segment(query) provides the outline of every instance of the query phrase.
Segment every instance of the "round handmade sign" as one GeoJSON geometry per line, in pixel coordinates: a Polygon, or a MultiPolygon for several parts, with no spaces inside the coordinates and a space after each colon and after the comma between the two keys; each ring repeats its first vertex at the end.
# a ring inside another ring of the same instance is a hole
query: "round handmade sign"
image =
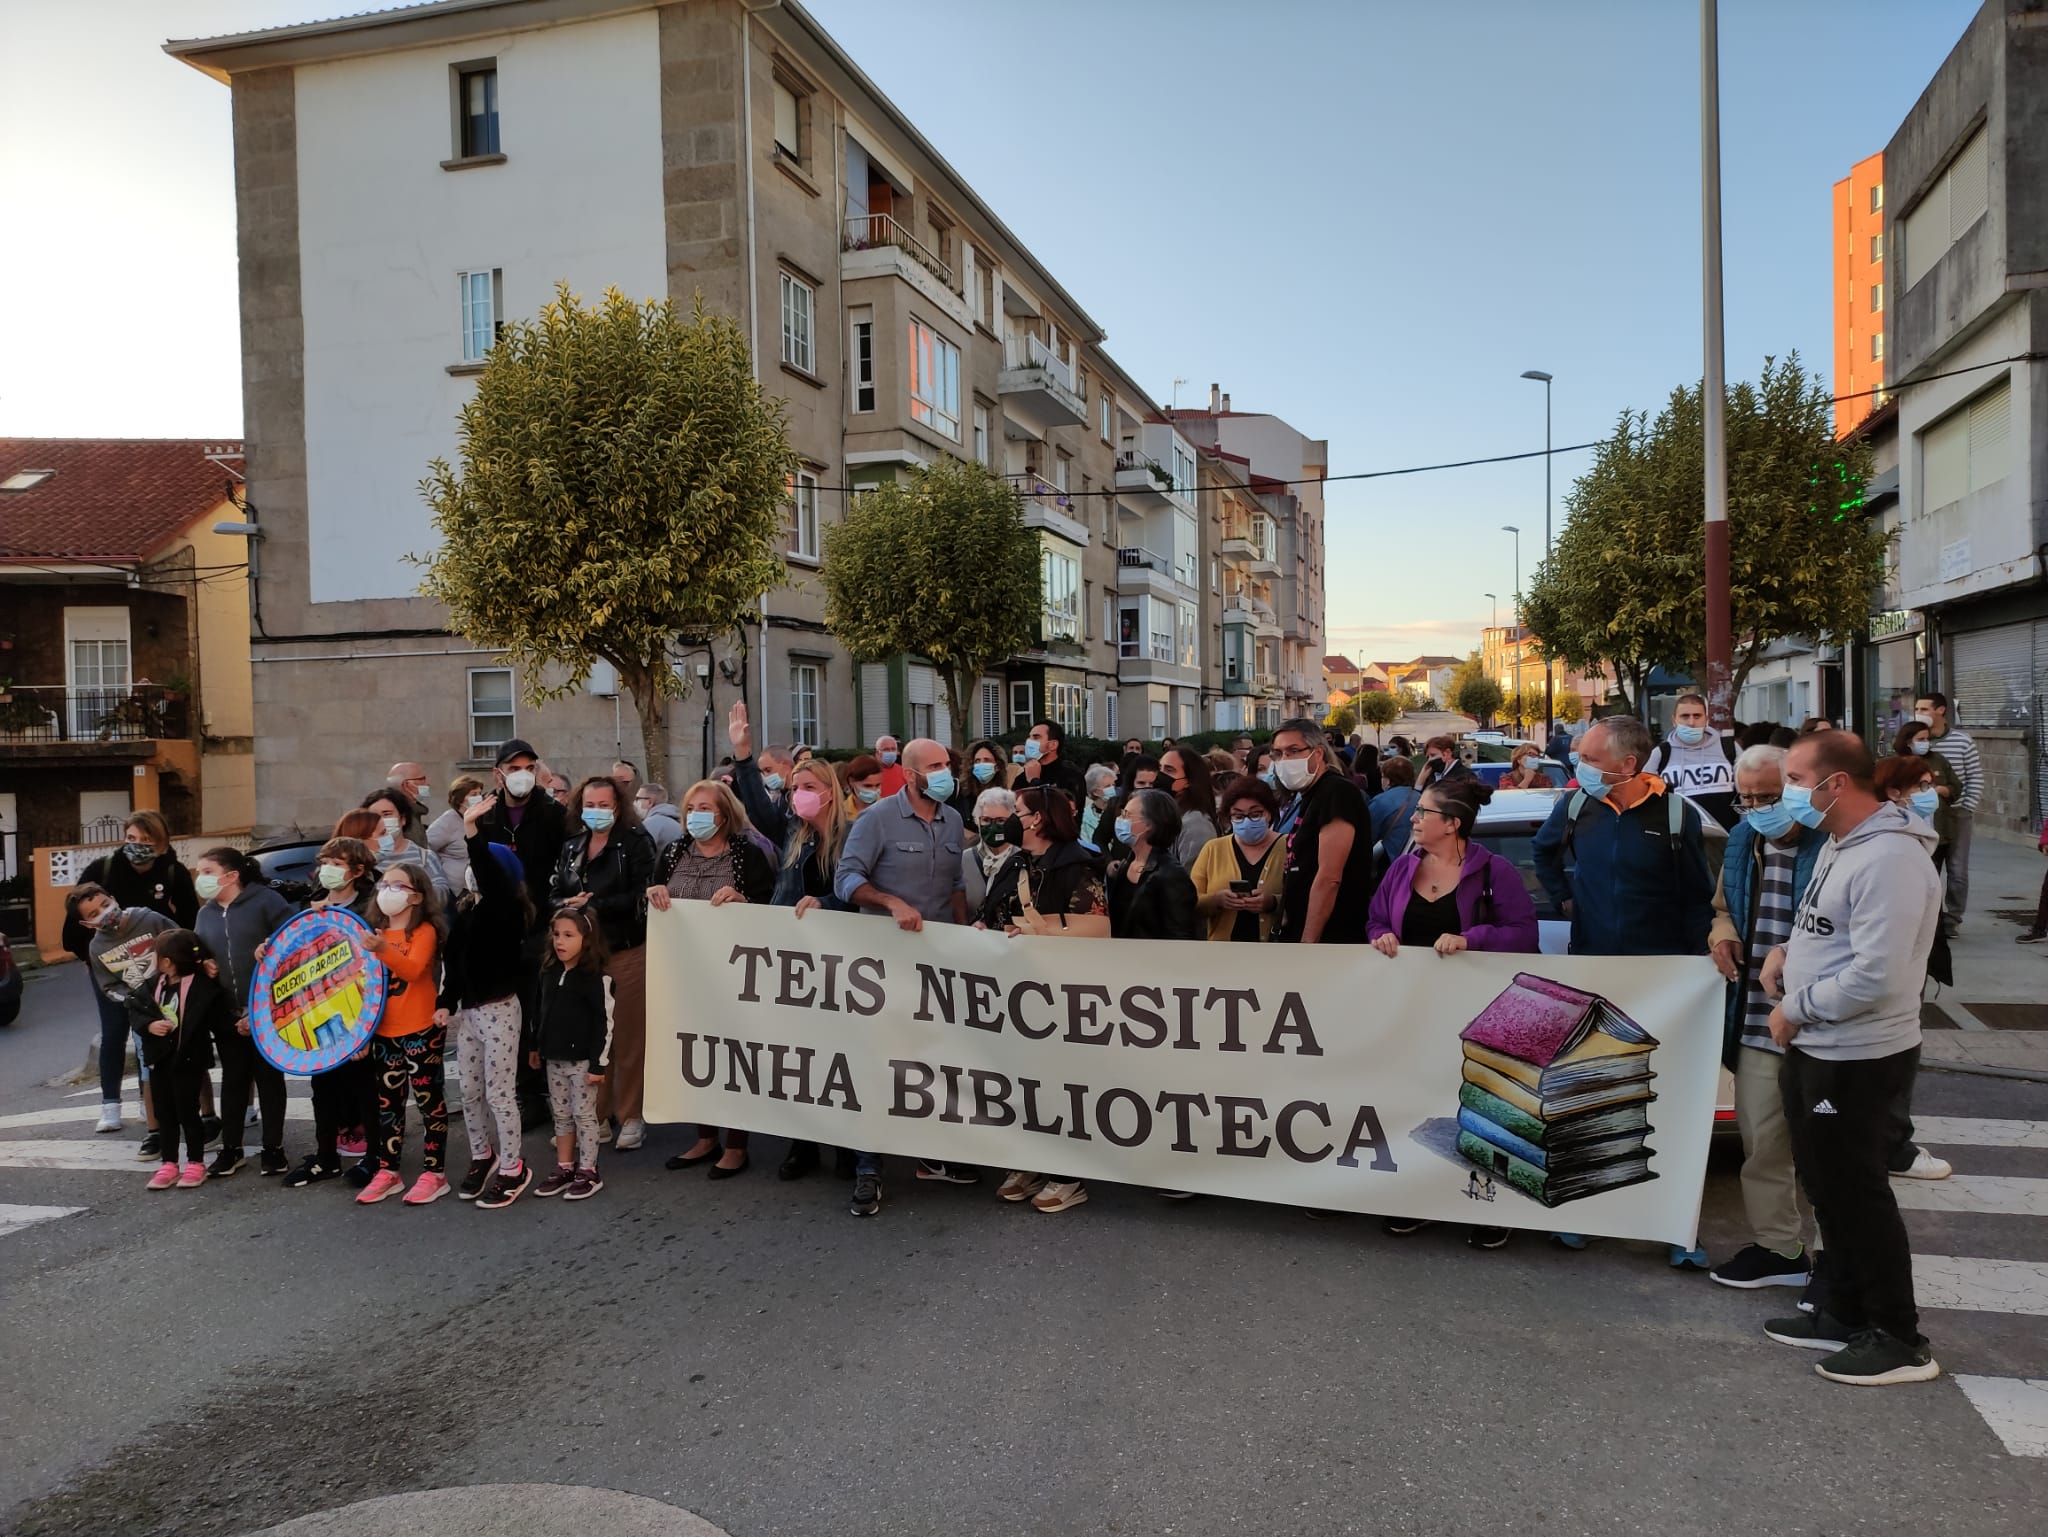
{"type": "Polygon", "coordinates": [[[387,996],[389,971],[362,943],[372,931],[357,915],[338,907],[305,911],[281,926],[270,940],[253,978],[249,1006],[250,1035],[265,1059],[285,1073],[310,1074],[333,1067],[353,1054],[374,1032],[387,996]]]}

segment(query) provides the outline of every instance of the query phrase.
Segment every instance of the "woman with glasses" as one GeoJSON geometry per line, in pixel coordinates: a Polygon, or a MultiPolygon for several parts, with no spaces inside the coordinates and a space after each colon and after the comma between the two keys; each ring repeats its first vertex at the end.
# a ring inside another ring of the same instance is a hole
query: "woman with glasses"
{"type": "Polygon", "coordinates": [[[1502,776],[1500,783],[1501,788],[1554,788],[1553,780],[1541,769],[1538,749],[1532,744],[1521,744],[1511,754],[1508,772],[1502,776]]]}
{"type": "Polygon", "coordinates": [[[1929,819],[1937,834],[1940,843],[1934,856],[1937,868],[1946,870],[1955,829],[1955,806],[1962,792],[1961,781],[1945,756],[1932,750],[1931,726],[1925,721],[1909,718],[1895,735],[1892,752],[1900,757],[1917,761],[1933,778],[1938,804],[1929,819]]]}

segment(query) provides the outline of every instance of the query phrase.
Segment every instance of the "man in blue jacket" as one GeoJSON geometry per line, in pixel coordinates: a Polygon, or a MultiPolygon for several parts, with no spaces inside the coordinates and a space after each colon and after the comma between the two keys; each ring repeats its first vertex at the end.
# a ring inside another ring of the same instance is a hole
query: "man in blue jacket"
{"type": "Polygon", "coordinates": [[[1571,920],[1570,953],[1582,955],[1706,954],[1715,878],[1706,861],[1699,812],[1655,775],[1642,772],[1654,744],[1646,726],[1631,717],[1611,717],[1590,727],[1580,743],[1579,791],[1560,798],[1533,842],[1536,871],[1551,899],[1571,920]]]}
{"type": "Polygon", "coordinates": [[[1807,1285],[1811,1278],[1812,1214],[1801,1201],[1779,1083],[1784,1052],[1771,1038],[1768,1023],[1774,1002],[1761,988],[1762,965],[1774,948],[1785,943],[1826,838],[1801,826],[1782,802],[1784,749],[1761,744],[1743,751],[1733,768],[1740,816],[1727,842],[1710,941],[1713,960],[1729,982],[1722,1059],[1734,1076],[1734,1107],[1743,1150],[1741,1189],[1752,1241],[1710,1273],[1714,1282],[1739,1289],[1807,1285]]]}

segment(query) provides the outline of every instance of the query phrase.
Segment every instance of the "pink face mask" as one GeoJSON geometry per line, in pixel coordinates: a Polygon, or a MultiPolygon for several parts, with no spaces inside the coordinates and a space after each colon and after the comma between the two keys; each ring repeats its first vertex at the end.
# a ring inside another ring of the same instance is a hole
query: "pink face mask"
{"type": "Polygon", "coordinates": [[[798,816],[806,820],[814,819],[824,807],[824,795],[815,789],[801,786],[792,792],[791,801],[792,807],[798,816]]]}

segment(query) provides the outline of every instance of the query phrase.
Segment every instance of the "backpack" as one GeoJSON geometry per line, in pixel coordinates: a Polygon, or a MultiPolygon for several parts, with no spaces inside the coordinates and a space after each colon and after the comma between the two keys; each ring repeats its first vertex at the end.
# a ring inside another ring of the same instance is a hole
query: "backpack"
{"type": "MultiPolygon", "coordinates": [[[[1687,800],[1685,796],[1674,790],[1665,791],[1667,817],[1663,823],[1651,822],[1652,834],[1665,843],[1676,876],[1683,844],[1682,837],[1687,800]]],[[[1592,797],[1582,788],[1573,792],[1569,803],[1564,841],[1566,854],[1575,862],[1575,834],[1576,824],[1592,797]]]]}

